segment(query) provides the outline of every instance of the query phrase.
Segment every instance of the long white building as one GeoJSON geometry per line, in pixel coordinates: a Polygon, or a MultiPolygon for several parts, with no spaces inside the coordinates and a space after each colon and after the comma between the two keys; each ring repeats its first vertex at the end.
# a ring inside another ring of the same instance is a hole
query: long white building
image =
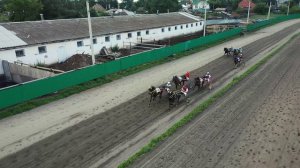
{"type": "MultiPolygon", "coordinates": [[[[83,18],[80,19],[72,19],[50,20],[38,21],[20,22],[0,23],[0,60],[6,60],[10,62],[19,61],[32,65],[40,63],[47,64],[51,64],[64,61],[71,56],[78,53],[91,53],[87,19],[83,18]]],[[[143,41],[158,40],[186,34],[194,33],[203,30],[203,21],[192,15],[185,13],[169,13],[165,14],[155,14],[126,16],[102,17],[92,18],[93,43],[96,54],[104,47],[109,48],[118,45],[121,49],[124,44],[128,44],[129,42],[136,43],[143,39],[143,41]]],[[[3,70],[0,66],[0,74],[3,74],[3,70]]]]}

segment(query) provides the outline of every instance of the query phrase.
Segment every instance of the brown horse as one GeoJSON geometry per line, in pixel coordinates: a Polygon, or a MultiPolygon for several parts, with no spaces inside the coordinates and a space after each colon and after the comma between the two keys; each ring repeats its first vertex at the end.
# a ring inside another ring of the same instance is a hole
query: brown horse
{"type": "Polygon", "coordinates": [[[198,89],[199,91],[201,87],[202,88],[204,85],[205,80],[204,79],[200,77],[196,77],[195,79],[194,77],[194,87],[193,87],[194,89],[197,85],[198,89]]]}
{"type": "Polygon", "coordinates": [[[173,76],[172,81],[175,85],[175,86],[177,90],[178,86],[183,86],[185,83],[185,81],[188,81],[185,76],[185,75],[180,76],[180,77],[176,75],[177,76],[173,76]]]}

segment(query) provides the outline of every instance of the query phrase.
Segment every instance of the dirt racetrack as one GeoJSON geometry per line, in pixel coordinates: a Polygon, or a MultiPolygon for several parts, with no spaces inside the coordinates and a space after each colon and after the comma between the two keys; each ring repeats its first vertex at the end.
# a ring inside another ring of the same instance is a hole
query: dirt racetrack
{"type": "MultiPolygon", "coordinates": [[[[11,155],[0,160],[0,167],[11,167],[16,168],[31,167],[44,167],[42,168],[53,167],[57,168],[64,167],[87,167],[96,161],[100,158],[105,156],[106,152],[121,143],[135,136],[145,128],[152,124],[157,120],[172,112],[174,110],[168,111],[168,103],[165,98],[159,103],[155,103],[148,109],[149,96],[145,93],[133,99],[104,113],[82,122],[57,134],[43,140],[20,151],[15,154],[11,155]]],[[[243,47],[244,55],[247,60],[256,55],[265,49],[274,44],[299,28],[300,24],[296,24],[283,30],[276,34],[259,40],[247,46],[243,47]]],[[[203,75],[206,71],[210,71],[213,75],[215,81],[219,80],[233,69],[232,59],[226,57],[222,57],[191,73],[192,77],[196,75],[203,75]]],[[[195,94],[205,95],[208,91],[206,90],[199,93],[192,93],[191,100],[195,94]]],[[[105,167],[104,163],[99,167],[105,167]]],[[[185,105],[182,101],[181,106],[185,105]]]]}
{"type": "Polygon", "coordinates": [[[210,167],[243,168],[241,167],[273,168],[278,167],[295,168],[299,168],[300,162],[300,89],[300,36],[291,42],[267,64],[239,84],[217,102],[200,116],[191,123],[183,128],[152,152],[143,158],[133,167],[144,168],[165,168],[170,167],[175,168],[210,167]]]}

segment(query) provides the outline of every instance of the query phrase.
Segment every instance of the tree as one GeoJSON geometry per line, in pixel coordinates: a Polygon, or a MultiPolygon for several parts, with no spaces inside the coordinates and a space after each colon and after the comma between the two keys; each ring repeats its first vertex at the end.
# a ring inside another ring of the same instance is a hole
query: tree
{"type": "Polygon", "coordinates": [[[40,0],[12,0],[8,1],[6,6],[5,7],[6,11],[7,11],[10,13],[9,18],[10,21],[27,21],[34,20],[38,19],[43,6],[40,0]]]}
{"type": "Polygon", "coordinates": [[[176,12],[180,9],[180,5],[178,1],[179,0],[147,0],[145,4],[145,9],[150,13],[156,13],[158,9],[160,13],[165,13],[169,11],[170,12],[176,12]]]}
{"type": "Polygon", "coordinates": [[[133,0],[122,0],[122,4],[121,2],[120,6],[122,9],[133,10],[134,4],[133,0]]]}
{"type": "Polygon", "coordinates": [[[290,9],[290,13],[293,14],[300,14],[300,10],[299,6],[294,6],[290,9]]]}
{"type": "Polygon", "coordinates": [[[254,12],[258,14],[263,14],[263,15],[267,13],[268,11],[268,7],[266,3],[260,3],[256,4],[256,6],[254,8],[254,12]]]}

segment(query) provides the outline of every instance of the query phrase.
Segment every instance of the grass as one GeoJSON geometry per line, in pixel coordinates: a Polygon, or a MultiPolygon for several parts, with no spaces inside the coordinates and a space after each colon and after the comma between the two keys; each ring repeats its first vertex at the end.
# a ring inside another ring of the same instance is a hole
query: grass
{"type": "Polygon", "coordinates": [[[280,50],[284,47],[292,40],[298,36],[300,35],[300,34],[296,34],[286,43],[277,49],[273,51],[257,63],[251,67],[245,72],[241,75],[235,78],[228,84],[209,98],[199,105],[191,112],[185,116],[168,129],[168,130],[159,136],[153,139],[149,143],[136,153],[123,162],[117,167],[120,168],[126,168],[131,165],[135,161],[142,156],[151,151],[156,147],[162,142],[172,135],[180,128],[184,126],[188,123],[194,119],[211,105],[219,98],[225,95],[227,92],[241,81],[258,69],[258,68],[264,64],[270,59],[280,50]]]}
{"type": "MultiPolygon", "coordinates": [[[[250,16],[251,21],[252,20],[261,19],[267,19],[267,13],[266,15],[262,15],[256,14],[252,16],[250,16]]],[[[278,14],[270,13],[270,19],[275,18],[281,16],[286,16],[283,14],[278,14]]]]}
{"type": "Polygon", "coordinates": [[[223,40],[217,41],[208,45],[201,46],[194,49],[179,53],[179,54],[172,56],[168,57],[164,59],[148,63],[138,66],[116,73],[83,83],[75,86],[64,89],[60,91],[55,94],[48,95],[38,98],[16,105],[0,110],[0,119],[1,119],[21,113],[35,108],[52,102],[61,99],[65,98],[72,95],[77,94],[81,92],[92,88],[97,87],[121,78],[150,68],[168,62],[196,53],[208,48],[225,42],[236,38],[238,35],[225,40],[223,40]]]}

